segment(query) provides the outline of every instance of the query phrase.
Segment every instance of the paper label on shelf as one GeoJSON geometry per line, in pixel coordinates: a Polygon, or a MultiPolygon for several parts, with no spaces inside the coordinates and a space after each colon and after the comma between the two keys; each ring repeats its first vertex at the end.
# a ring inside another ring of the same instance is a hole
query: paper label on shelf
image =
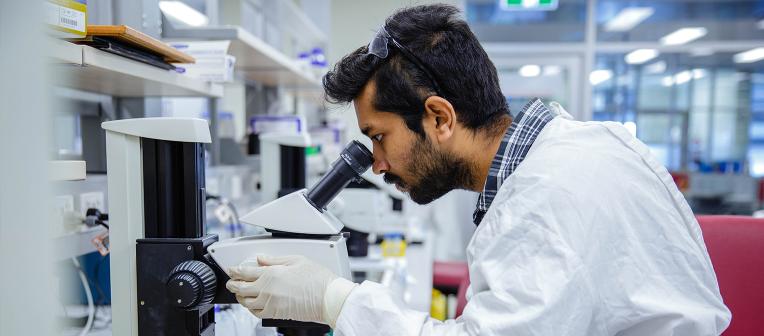
{"type": "Polygon", "coordinates": [[[80,37],[86,36],[87,14],[87,7],[85,1],[61,0],[50,0],[45,3],[45,22],[53,26],[58,30],[80,37]]]}

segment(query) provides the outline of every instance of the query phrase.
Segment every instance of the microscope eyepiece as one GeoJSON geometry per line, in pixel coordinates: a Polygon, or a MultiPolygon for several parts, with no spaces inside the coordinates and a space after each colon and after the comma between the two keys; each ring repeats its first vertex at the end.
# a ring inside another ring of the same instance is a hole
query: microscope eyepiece
{"type": "Polygon", "coordinates": [[[354,140],[347,145],[341,153],[339,158],[333,162],[328,172],[313,186],[308,190],[306,196],[309,201],[319,210],[324,209],[331,200],[352,181],[360,177],[373,163],[373,158],[372,154],[364,145],[359,142],[354,140]]]}

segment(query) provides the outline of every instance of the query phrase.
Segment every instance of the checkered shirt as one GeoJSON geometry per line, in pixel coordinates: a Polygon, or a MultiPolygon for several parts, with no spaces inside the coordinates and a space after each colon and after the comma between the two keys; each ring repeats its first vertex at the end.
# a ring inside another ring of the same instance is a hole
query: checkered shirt
{"type": "Polygon", "coordinates": [[[503,183],[522,162],[538,135],[548,122],[556,116],[544,104],[540,99],[534,98],[515,116],[510,126],[505,133],[498,150],[492,161],[483,190],[478,199],[473,218],[474,224],[479,225],[497,193],[503,183]]]}

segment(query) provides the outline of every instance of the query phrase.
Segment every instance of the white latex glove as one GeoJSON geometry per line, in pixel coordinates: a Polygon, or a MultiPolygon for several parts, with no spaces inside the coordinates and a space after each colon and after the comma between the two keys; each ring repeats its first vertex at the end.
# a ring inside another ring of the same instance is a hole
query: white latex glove
{"type": "Polygon", "coordinates": [[[229,269],[230,280],[226,285],[227,289],[236,295],[237,301],[261,319],[286,319],[322,323],[334,327],[345,300],[356,284],[336,275],[324,267],[302,256],[259,256],[257,259],[259,266],[240,265],[229,269]]]}

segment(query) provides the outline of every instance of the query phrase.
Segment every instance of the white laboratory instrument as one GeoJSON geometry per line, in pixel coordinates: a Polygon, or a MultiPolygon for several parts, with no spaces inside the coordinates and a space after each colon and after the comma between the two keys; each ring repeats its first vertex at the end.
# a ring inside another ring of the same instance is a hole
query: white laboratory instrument
{"type": "MultiPolygon", "coordinates": [[[[229,278],[223,270],[242,262],[253,261],[259,255],[303,255],[325,266],[340,276],[350,278],[349,264],[342,223],[325,208],[338,193],[370,167],[373,155],[361,144],[354,141],[347,146],[324,177],[309,189],[300,189],[266,204],[243,217],[242,222],[262,227],[268,230],[267,234],[218,242],[217,235],[205,234],[205,165],[203,144],[211,141],[206,120],[182,118],[146,118],[106,122],[101,125],[107,132],[107,161],[111,227],[113,334],[117,336],[152,335],[214,335],[215,315],[213,305],[219,303],[237,303],[232,294],[224,288],[229,278]]],[[[262,325],[289,328],[306,328],[327,327],[319,324],[292,321],[264,320],[262,325]]]]}
{"type": "Polygon", "coordinates": [[[244,263],[256,263],[256,256],[261,255],[302,255],[325,266],[339,276],[351,279],[345,236],[340,232],[345,225],[325,207],[353,180],[357,179],[372,164],[372,154],[361,144],[355,140],[346,147],[327,173],[318,183],[309,190],[305,189],[299,190],[270,202],[243,216],[241,222],[261,227],[270,232],[267,234],[231,239],[212,244],[208,250],[215,262],[224,269],[244,263]]]}
{"type": "Polygon", "coordinates": [[[308,133],[291,134],[273,133],[260,134],[261,195],[263,201],[271,201],[277,199],[280,193],[285,194],[304,188],[306,184],[305,149],[312,145],[308,133]]]}

